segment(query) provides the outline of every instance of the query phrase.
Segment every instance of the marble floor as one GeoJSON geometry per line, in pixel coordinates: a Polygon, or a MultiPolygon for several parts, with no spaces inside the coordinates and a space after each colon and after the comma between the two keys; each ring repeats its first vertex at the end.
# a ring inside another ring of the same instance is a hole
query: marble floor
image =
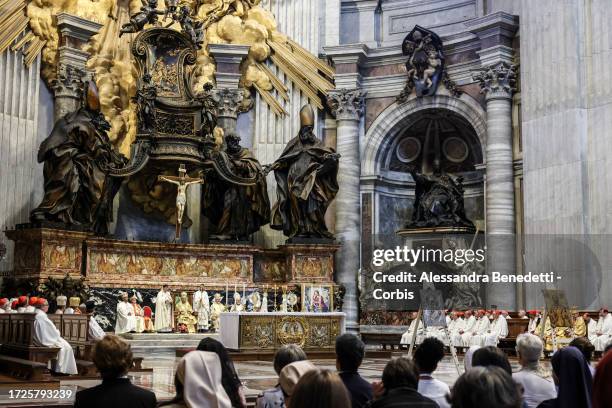
{"type": "MultiPolygon", "coordinates": [[[[143,368],[149,368],[153,371],[134,373],[130,373],[130,377],[133,383],[154,391],[159,401],[171,398],[174,394],[174,379],[175,367],[179,360],[173,353],[148,353],[143,360],[143,368]]],[[[234,363],[239,375],[245,386],[247,397],[256,395],[262,390],[272,387],[276,384],[277,378],[271,362],[263,361],[242,361],[234,363]]],[[[389,359],[365,359],[360,369],[361,375],[369,381],[380,380],[384,367],[389,359]]],[[[450,385],[454,383],[459,374],[450,356],[448,356],[441,362],[434,376],[450,385]]],[[[69,386],[90,387],[98,384],[100,380],[80,380],[76,381],[68,379],[62,382],[62,386],[69,386]]],[[[321,368],[325,368],[335,370],[335,361],[330,359],[323,360],[313,360],[314,364],[321,368]]],[[[459,356],[460,371],[463,372],[463,357],[459,356]]],[[[518,365],[515,360],[511,360],[513,369],[518,369],[518,365]]],[[[400,357],[402,353],[396,353],[393,357],[400,357]]]]}

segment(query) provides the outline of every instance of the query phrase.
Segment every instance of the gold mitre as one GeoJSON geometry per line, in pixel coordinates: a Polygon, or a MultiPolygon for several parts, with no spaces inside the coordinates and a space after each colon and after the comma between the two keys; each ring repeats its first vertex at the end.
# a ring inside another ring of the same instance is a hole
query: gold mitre
{"type": "Polygon", "coordinates": [[[78,307],[80,304],[80,298],[78,297],[70,297],[69,300],[69,306],[72,307],[78,307]]]}
{"type": "Polygon", "coordinates": [[[301,127],[308,126],[314,126],[314,113],[313,109],[310,104],[305,104],[302,108],[300,112],[300,125],[301,127]]]}

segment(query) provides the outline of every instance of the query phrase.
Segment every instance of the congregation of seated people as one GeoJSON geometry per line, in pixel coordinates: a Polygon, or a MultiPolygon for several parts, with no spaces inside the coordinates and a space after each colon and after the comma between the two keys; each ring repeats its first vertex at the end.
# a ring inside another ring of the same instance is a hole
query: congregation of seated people
{"type": "MultiPolygon", "coordinates": [[[[471,346],[464,358],[464,371],[451,386],[436,378],[436,371],[444,356],[444,344],[435,337],[425,338],[416,350],[413,358],[397,357],[387,362],[382,372],[381,380],[370,383],[360,375],[359,369],[365,355],[365,344],[354,334],[343,334],[336,339],[336,370],[319,368],[298,345],[282,346],[274,355],[273,366],[278,378],[275,386],[260,393],[255,403],[256,408],[286,407],[291,408],[399,408],[403,407],[444,408],[472,408],[476,407],[507,408],[547,408],[551,407],[574,408],[607,408],[612,402],[612,351],[607,350],[593,370],[584,354],[590,350],[586,345],[570,345],[556,351],[551,358],[552,370],[547,370],[541,363],[545,343],[535,334],[525,333],[517,338],[518,369],[513,370],[506,354],[495,346],[471,346]]],[[[246,408],[245,389],[228,352],[221,343],[211,338],[203,339],[197,349],[186,354],[178,363],[175,376],[175,397],[163,402],[156,402],[154,394],[131,384],[126,375],[132,357],[129,345],[115,335],[108,335],[95,345],[93,360],[103,377],[102,384],[77,393],[75,407],[161,407],[246,408]]]]}

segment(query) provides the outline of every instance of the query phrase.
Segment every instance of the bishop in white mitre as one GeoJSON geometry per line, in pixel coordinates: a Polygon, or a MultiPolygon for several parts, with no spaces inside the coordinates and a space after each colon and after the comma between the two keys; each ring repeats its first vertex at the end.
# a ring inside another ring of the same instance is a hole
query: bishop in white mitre
{"type": "Polygon", "coordinates": [[[612,341],[612,315],[608,311],[608,309],[602,308],[599,313],[600,318],[597,323],[595,331],[595,335],[592,342],[595,347],[595,351],[603,351],[606,347],[608,343],[612,341]]]}
{"type": "Polygon", "coordinates": [[[117,305],[116,320],[115,329],[115,333],[118,334],[126,333],[134,331],[136,322],[132,306],[128,301],[128,294],[122,291],[120,295],[120,300],[117,305]]]}
{"type": "Polygon", "coordinates": [[[167,284],[163,286],[153,301],[155,304],[155,310],[154,327],[157,332],[171,332],[173,327],[172,297],[167,284]]]}
{"type": "Polygon", "coordinates": [[[34,324],[33,340],[36,345],[48,347],[56,347],[60,348],[56,360],[49,362],[49,369],[57,373],[74,374],[78,373],[75,359],[72,347],[66,340],[62,338],[59,331],[51,320],[48,318],[47,313],[49,305],[45,298],[39,298],[36,305],[36,314],[34,324]]]}
{"type": "Polygon", "coordinates": [[[491,324],[485,336],[484,345],[487,346],[497,346],[498,342],[500,338],[505,338],[508,334],[508,327],[507,320],[503,314],[499,311],[495,311],[494,314],[495,318],[491,324]]]}
{"type": "Polygon", "coordinates": [[[209,297],[207,291],[204,290],[204,286],[200,285],[199,289],[194,293],[193,298],[193,309],[197,314],[197,331],[204,331],[209,329],[210,307],[210,302],[209,297]]]}

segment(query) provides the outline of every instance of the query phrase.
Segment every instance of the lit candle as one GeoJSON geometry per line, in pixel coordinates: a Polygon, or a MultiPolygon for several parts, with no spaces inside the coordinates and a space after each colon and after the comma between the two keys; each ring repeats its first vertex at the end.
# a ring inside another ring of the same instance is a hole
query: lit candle
{"type": "Polygon", "coordinates": [[[226,308],[228,304],[229,290],[229,281],[226,281],[226,294],[225,298],[226,302],[226,308]]]}

